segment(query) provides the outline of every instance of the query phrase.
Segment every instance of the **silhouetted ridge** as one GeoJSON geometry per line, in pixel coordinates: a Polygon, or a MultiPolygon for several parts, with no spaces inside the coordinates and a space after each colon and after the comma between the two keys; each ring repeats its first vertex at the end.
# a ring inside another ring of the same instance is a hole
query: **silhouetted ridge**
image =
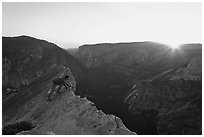
{"type": "Polygon", "coordinates": [[[134,46],[142,44],[141,45],[149,44],[147,45],[151,46],[149,45],[154,46],[167,46],[167,45],[160,43],[149,41],[144,41],[142,42],[124,42],[110,43],[104,43],[90,44],[85,44],[79,47],[80,49],[80,47],[84,47],[91,46],[89,47],[94,46],[116,46],[125,45],[127,46],[132,45],[136,45],[134,46]]]}

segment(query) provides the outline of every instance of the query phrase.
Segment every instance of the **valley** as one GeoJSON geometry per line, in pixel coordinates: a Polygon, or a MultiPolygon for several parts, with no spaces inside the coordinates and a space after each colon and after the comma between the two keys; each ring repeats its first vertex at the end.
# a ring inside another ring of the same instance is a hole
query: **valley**
{"type": "MultiPolygon", "coordinates": [[[[87,71],[85,75],[86,80],[85,85],[88,97],[87,98],[95,103],[98,109],[102,110],[108,114],[114,114],[121,118],[125,125],[131,130],[139,134],[201,134],[201,122],[193,121],[192,126],[196,125],[200,129],[192,130],[191,132],[191,128],[187,127],[185,122],[178,127],[174,124],[170,125],[178,128],[170,133],[169,133],[170,127],[165,129],[166,131],[161,130],[164,125],[160,125],[161,121],[166,121],[162,118],[170,112],[182,107],[195,99],[200,106],[202,103],[200,99],[202,94],[201,73],[202,64],[201,57],[201,45],[197,45],[192,48],[192,45],[183,45],[179,51],[173,51],[165,45],[151,42],[140,42],[136,43],[127,43],[105,44],[87,45],[81,46],[74,56],[86,67],[87,71]],[[131,94],[128,100],[124,99],[131,94]],[[183,132],[184,129],[187,133],[183,132]]],[[[193,108],[199,111],[193,115],[199,119],[202,109],[201,107],[194,106],[193,108]]],[[[180,112],[176,115],[182,115],[179,113],[188,113],[186,112],[180,112]]],[[[188,117],[186,121],[193,118],[188,117]]],[[[191,108],[191,105],[185,109],[191,108]]],[[[175,119],[171,119],[172,121],[176,121],[175,119]]]]}
{"type": "MultiPolygon", "coordinates": [[[[3,37],[3,125],[17,120],[24,119],[29,120],[29,118],[36,119],[37,123],[44,121],[50,118],[48,114],[55,111],[49,109],[45,112],[41,110],[44,106],[37,107],[37,101],[33,100],[36,104],[36,110],[40,110],[33,118],[35,112],[31,113],[29,107],[24,107],[33,97],[38,100],[45,103],[43,99],[50,85],[51,79],[59,77],[59,73],[63,72],[68,67],[73,76],[72,80],[76,82],[76,86],[74,92],[82,98],[86,98],[94,104],[96,108],[106,114],[114,115],[120,118],[127,129],[140,135],[144,135],[169,134],[173,135],[178,134],[202,134],[202,48],[202,44],[190,44],[182,45],[180,50],[174,51],[166,45],[153,42],[111,43],[106,43],[91,45],[83,45],[77,50],[72,51],[72,56],[64,50],[51,43],[25,36],[10,38],[3,37]],[[19,107],[21,109],[20,118],[16,117],[15,113],[19,111],[19,107]],[[19,91],[11,94],[7,94],[11,89],[19,91]],[[45,113],[47,118],[40,117],[45,113]],[[26,98],[21,101],[20,98],[26,98]]],[[[40,131],[44,131],[51,128],[49,125],[44,125],[40,131]]],[[[58,126],[55,127],[56,133],[61,134],[58,126]]],[[[57,102],[63,106],[63,102],[58,99],[57,102]]],[[[62,97],[63,101],[67,99],[62,97]]],[[[89,133],[82,131],[80,133],[89,133]]],[[[75,105],[73,99],[73,106],[75,105]]],[[[100,133],[94,131],[93,133],[100,133]]]]}

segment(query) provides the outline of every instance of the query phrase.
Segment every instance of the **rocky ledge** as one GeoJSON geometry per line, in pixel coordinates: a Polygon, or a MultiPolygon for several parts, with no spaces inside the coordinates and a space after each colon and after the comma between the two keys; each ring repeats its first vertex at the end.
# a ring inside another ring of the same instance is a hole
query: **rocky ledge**
{"type": "MultiPolygon", "coordinates": [[[[46,95],[49,90],[51,86],[51,80],[41,83],[37,86],[36,90],[42,90],[43,91],[31,98],[18,108],[15,115],[6,120],[3,120],[3,125],[12,124],[19,121],[27,121],[31,122],[36,126],[28,133],[37,135],[48,133],[52,133],[58,135],[68,135],[66,134],[73,135],[89,135],[93,134],[98,135],[114,135],[118,134],[121,135],[125,135],[136,134],[127,129],[119,118],[113,115],[105,115],[102,111],[98,110],[93,103],[85,98],[80,98],[80,96],[75,95],[73,89],[69,90],[65,89],[66,88],[61,89],[61,93],[54,95],[53,100],[49,102],[46,99],[46,95]]],[[[5,117],[9,116],[3,113],[4,117],[2,118],[7,118],[5,117]]],[[[33,92],[36,89],[32,88],[33,92]]]]}
{"type": "Polygon", "coordinates": [[[40,133],[49,132],[60,135],[71,134],[82,134],[80,135],[87,134],[99,134],[103,135],[110,134],[114,135],[115,134],[135,134],[129,131],[123,124],[121,120],[117,117],[113,115],[107,115],[97,109],[92,102],[89,101],[85,98],[81,98],[73,94],[73,92],[68,92],[64,89],[62,94],[56,98],[51,102],[44,101],[39,99],[31,102],[26,108],[33,108],[32,112],[23,120],[32,120],[36,125],[35,129],[33,129],[33,133],[40,134],[40,133]],[[33,103],[36,106],[32,106],[33,103]]]}

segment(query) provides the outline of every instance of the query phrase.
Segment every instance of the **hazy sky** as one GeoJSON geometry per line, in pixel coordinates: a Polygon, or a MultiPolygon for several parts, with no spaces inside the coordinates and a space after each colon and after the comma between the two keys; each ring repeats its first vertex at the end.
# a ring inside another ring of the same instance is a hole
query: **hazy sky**
{"type": "Polygon", "coordinates": [[[46,40],[54,43],[64,48],[70,48],[77,47],[83,44],[101,43],[149,41],[161,42],[167,44],[178,44],[196,42],[202,43],[202,3],[196,3],[140,3],[136,2],[132,3],[126,3],[122,2],[118,3],[90,3],[92,2],[81,3],[5,3],[4,1],[2,9],[3,27],[3,36],[12,36],[27,35],[46,40]]]}

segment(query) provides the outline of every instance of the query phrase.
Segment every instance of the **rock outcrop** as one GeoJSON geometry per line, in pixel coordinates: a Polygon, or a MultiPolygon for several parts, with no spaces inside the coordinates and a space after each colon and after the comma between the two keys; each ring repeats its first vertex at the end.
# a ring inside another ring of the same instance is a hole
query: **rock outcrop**
{"type": "MultiPolygon", "coordinates": [[[[27,121],[32,122],[36,127],[27,134],[44,134],[52,132],[53,134],[60,135],[84,135],[93,134],[98,135],[102,135],[117,134],[121,135],[136,134],[128,130],[123,124],[121,120],[117,117],[113,115],[107,115],[102,112],[95,107],[94,103],[90,102],[85,98],[81,98],[74,94],[76,85],[73,76],[71,76],[70,85],[72,85],[71,89],[69,90],[62,88],[60,94],[55,94],[52,101],[48,102],[46,99],[46,95],[50,88],[52,83],[52,80],[57,77],[61,77],[68,74],[71,75],[69,69],[64,70],[62,67],[61,71],[54,73],[50,76],[45,78],[38,79],[25,88],[25,89],[18,94],[12,98],[7,99],[3,101],[3,125],[11,124],[20,121],[27,121]],[[30,93],[25,95],[27,96],[21,95],[24,93],[30,93]]],[[[18,134],[24,134],[24,132],[18,134]]]]}

